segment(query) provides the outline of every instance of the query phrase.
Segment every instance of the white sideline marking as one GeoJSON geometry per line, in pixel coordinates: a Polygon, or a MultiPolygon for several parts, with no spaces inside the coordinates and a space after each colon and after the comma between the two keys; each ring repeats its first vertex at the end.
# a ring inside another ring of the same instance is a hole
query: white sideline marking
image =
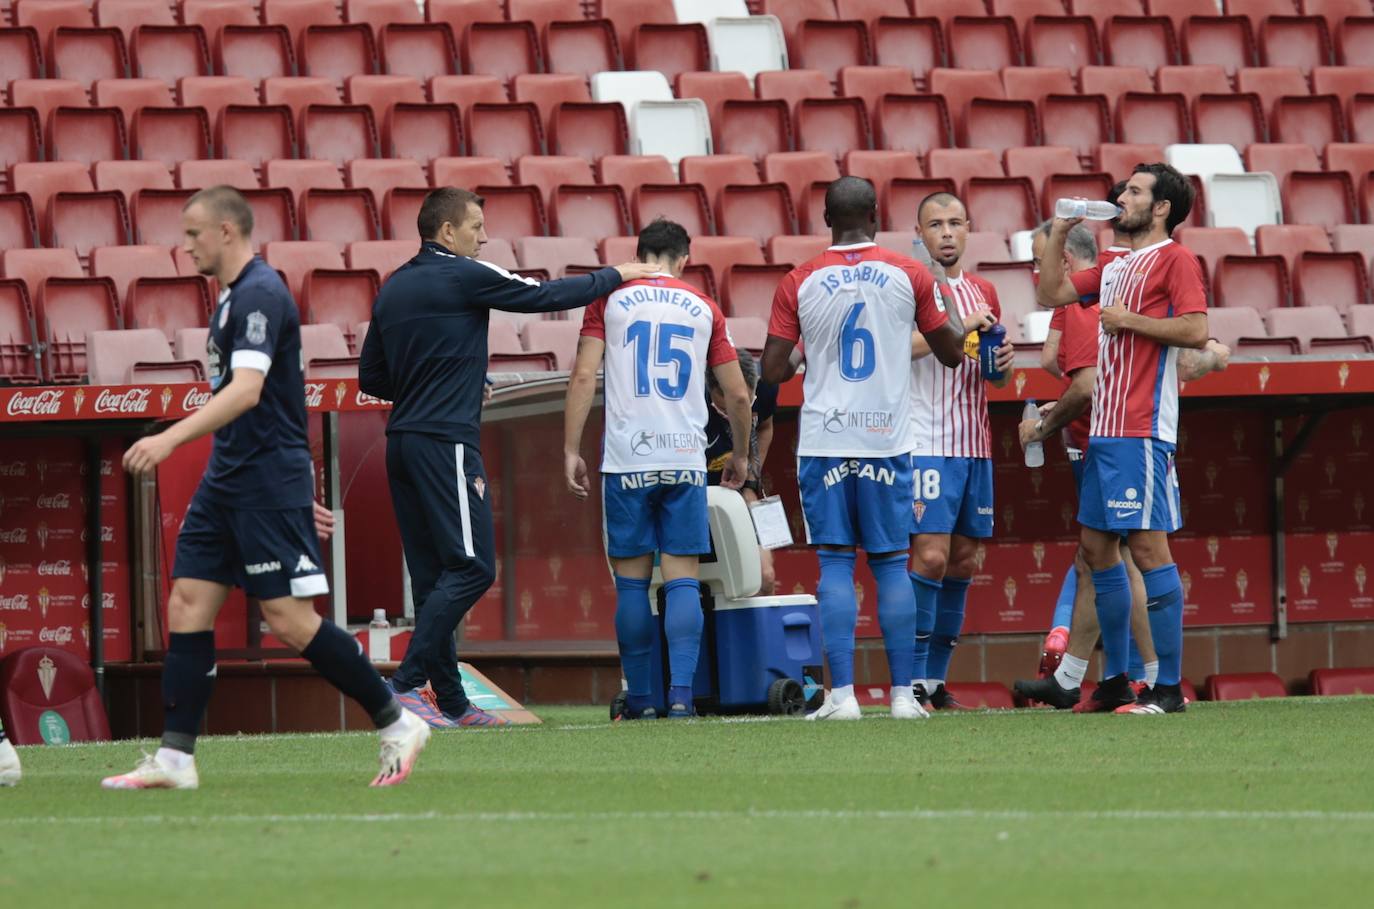
{"type": "Polygon", "coordinates": [[[842,809],[774,810],[749,810],[558,812],[439,812],[347,814],[333,813],[208,815],[44,816],[0,818],[0,826],[125,823],[130,822],[158,824],[181,822],[212,824],[303,823],[409,823],[419,821],[499,823],[661,820],[721,821],[738,820],[945,820],[1008,821],[1049,819],[1131,821],[1232,821],[1246,823],[1261,821],[1374,822],[1374,811],[1322,811],[1316,810],[1268,811],[1216,810],[1102,810],[1098,811],[937,809],[856,810],[842,809]]]}

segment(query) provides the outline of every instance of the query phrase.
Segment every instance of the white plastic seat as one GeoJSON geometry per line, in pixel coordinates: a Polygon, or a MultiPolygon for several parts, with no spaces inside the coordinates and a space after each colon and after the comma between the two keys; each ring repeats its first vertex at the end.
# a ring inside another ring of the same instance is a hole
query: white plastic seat
{"type": "Polygon", "coordinates": [[[642,101],[673,101],[674,95],[666,76],[656,71],[610,71],[593,74],[590,81],[593,100],[597,102],[620,102],[625,108],[627,116],[633,116],[635,104],[642,101]]]}
{"type": "Polygon", "coordinates": [[[1252,242],[1257,228],[1262,224],[1282,224],[1282,205],[1277,181],[1273,174],[1267,172],[1234,174],[1215,173],[1207,183],[1207,224],[1212,227],[1240,227],[1252,242]]]}
{"type": "Polygon", "coordinates": [[[1053,313],[1042,309],[1027,313],[1024,317],[1023,330],[1023,339],[1029,343],[1044,343],[1047,338],[1053,313]]]}
{"type": "Polygon", "coordinates": [[[1235,147],[1229,144],[1175,144],[1165,147],[1166,162],[1183,173],[1189,175],[1197,175],[1208,183],[1215,174],[1242,174],[1246,171],[1239,153],[1235,147]]]}
{"type": "Polygon", "coordinates": [[[787,48],[781,22],[774,16],[753,16],[744,18],[718,18],[709,22],[708,29],[711,51],[712,69],[716,71],[738,71],[744,73],[752,85],[757,72],[789,69],[787,48]]]}
{"type": "Polygon", "coordinates": [[[712,19],[724,17],[749,17],[749,12],[746,0],[674,0],[675,14],[679,23],[709,23],[712,19]]]}
{"type": "Polygon", "coordinates": [[[712,154],[711,131],[708,112],[705,104],[700,98],[674,101],[640,101],[633,109],[630,122],[632,153],[636,155],[661,155],[671,163],[675,170],[683,157],[708,155],[712,154]]]}
{"type": "Polygon", "coordinates": [[[1035,230],[1031,229],[1013,232],[1010,236],[1010,255],[1012,261],[1028,261],[1033,259],[1032,250],[1032,243],[1035,230]]]}

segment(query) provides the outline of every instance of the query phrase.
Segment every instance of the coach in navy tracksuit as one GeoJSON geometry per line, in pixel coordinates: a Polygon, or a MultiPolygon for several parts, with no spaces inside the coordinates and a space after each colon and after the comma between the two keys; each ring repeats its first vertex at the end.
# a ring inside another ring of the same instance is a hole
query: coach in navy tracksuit
{"type": "Polygon", "coordinates": [[[488,356],[489,309],[528,313],[552,312],[585,306],[627,280],[644,276],[654,269],[637,263],[544,283],[522,278],[475,258],[486,239],[481,197],[449,186],[428,194],[416,219],[423,243],[417,255],[391,275],[378,295],[361,355],[359,374],[362,391],[394,402],[387,428],[387,467],[390,490],[410,573],[418,620],[404,659],[390,683],[401,701],[435,726],[482,725],[504,722],[469,704],[458,673],[454,633],[460,620],[495,580],[493,523],[479,448],[481,407],[488,356]],[[429,680],[439,710],[423,702],[418,692],[429,680]]]}

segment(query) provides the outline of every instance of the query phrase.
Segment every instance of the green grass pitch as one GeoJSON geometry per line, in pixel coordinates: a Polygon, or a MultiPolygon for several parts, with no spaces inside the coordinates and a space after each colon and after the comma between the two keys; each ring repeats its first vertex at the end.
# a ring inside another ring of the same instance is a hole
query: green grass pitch
{"type": "Polygon", "coordinates": [[[1173,717],[1078,716],[1040,711],[939,715],[927,722],[894,722],[878,712],[857,723],[813,724],[789,720],[607,723],[602,708],[545,708],[543,727],[436,733],[409,783],[388,791],[365,786],[375,769],[375,738],[362,735],[209,738],[198,749],[201,789],[194,792],[103,792],[98,778],[133,766],[137,744],[21,749],[26,777],[17,789],[0,790],[0,905],[7,907],[467,907],[821,907],[1312,906],[1369,906],[1374,886],[1374,698],[1295,699],[1197,706],[1173,717]]]}

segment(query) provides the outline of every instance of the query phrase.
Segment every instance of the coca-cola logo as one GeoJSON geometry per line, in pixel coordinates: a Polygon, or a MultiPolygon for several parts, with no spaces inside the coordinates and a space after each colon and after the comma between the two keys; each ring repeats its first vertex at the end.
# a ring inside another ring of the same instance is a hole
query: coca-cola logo
{"type": "Polygon", "coordinates": [[[127,413],[142,414],[147,412],[151,401],[151,389],[144,387],[135,387],[122,392],[113,392],[108,389],[102,389],[95,400],[94,409],[96,413],[127,413]]]}
{"type": "Polygon", "coordinates": [[[359,406],[385,406],[388,402],[380,398],[371,395],[359,390],[355,396],[355,403],[359,406]]]}
{"type": "Polygon", "coordinates": [[[42,643],[47,643],[63,645],[71,643],[73,639],[73,626],[65,625],[54,628],[43,627],[39,633],[38,640],[42,643]]]}
{"type": "Polygon", "coordinates": [[[20,460],[7,463],[0,463],[0,476],[7,477],[23,477],[27,476],[27,462],[20,460]]]}
{"type": "MultiPolygon", "coordinates": [[[[112,526],[101,525],[101,541],[107,543],[113,542],[114,535],[112,526]]],[[[83,528],[80,533],[80,541],[87,542],[89,537],[87,529],[83,528]]]]}
{"type": "Polygon", "coordinates": [[[182,409],[189,411],[197,410],[208,404],[212,394],[207,390],[202,390],[196,387],[192,387],[187,390],[184,396],[182,403],[182,409]]]}
{"type": "Polygon", "coordinates": [[[317,408],[322,405],[325,383],[313,382],[307,382],[305,386],[306,402],[308,407],[313,408],[317,408]]]}
{"type": "Polygon", "coordinates": [[[37,416],[44,415],[55,415],[59,414],[65,390],[61,389],[49,389],[27,394],[21,392],[14,394],[7,403],[7,413],[12,416],[23,415],[37,416]]]}
{"type": "Polygon", "coordinates": [[[72,572],[71,561],[63,559],[50,562],[44,561],[38,564],[37,574],[41,576],[69,576],[72,572]]]}
{"type": "MultiPolygon", "coordinates": [[[[104,610],[111,610],[116,608],[116,601],[114,592],[106,591],[102,593],[101,603],[104,610]]],[[[90,604],[90,594],[83,594],[81,604],[83,610],[89,610],[90,604]]]]}
{"type": "Polygon", "coordinates": [[[36,507],[41,509],[66,510],[70,508],[71,498],[68,493],[56,493],[49,495],[40,495],[36,501],[36,507]]]}
{"type": "Polygon", "coordinates": [[[29,608],[29,594],[15,594],[7,597],[0,594],[0,610],[13,611],[27,611],[29,608]]]}
{"type": "Polygon", "coordinates": [[[26,527],[19,527],[8,530],[0,530],[0,543],[23,544],[28,543],[28,531],[26,527]]]}
{"type": "MultiPolygon", "coordinates": [[[[100,464],[100,476],[111,476],[113,473],[113,462],[109,459],[101,459],[100,464]]],[[[79,471],[82,476],[87,476],[89,472],[87,464],[83,461],[80,466],[79,471]]]]}

